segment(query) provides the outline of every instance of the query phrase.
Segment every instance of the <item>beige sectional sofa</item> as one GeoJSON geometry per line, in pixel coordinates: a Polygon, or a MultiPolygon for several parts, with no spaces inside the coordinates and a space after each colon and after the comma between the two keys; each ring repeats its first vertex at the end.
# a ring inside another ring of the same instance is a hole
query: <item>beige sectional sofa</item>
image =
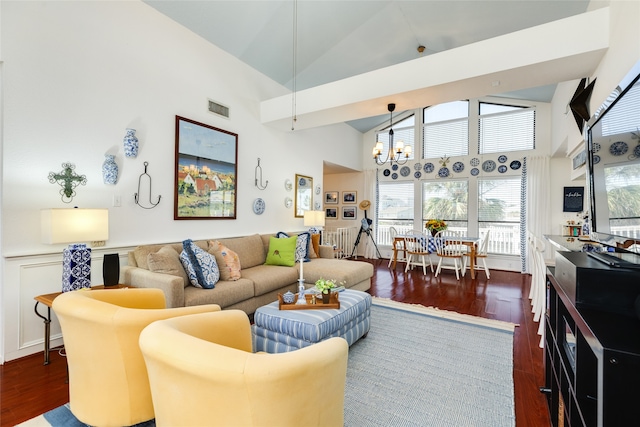
{"type": "MultiPolygon", "coordinates": [[[[255,234],[250,236],[194,241],[201,249],[208,250],[210,242],[218,241],[236,253],[240,261],[241,275],[240,279],[233,281],[220,280],[213,289],[198,288],[191,285],[183,272],[171,267],[170,263],[158,265],[158,253],[170,254],[169,258],[175,258],[172,249],[179,255],[182,250],[182,243],[160,244],[139,246],[128,254],[128,265],[121,269],[121,282],[136,287],[159,288],[164,291],[168,307],[176,307],[206,304],[217,304],[224,309],[240,309],[251,315],[258,307],[277,300],[277,294],[289,291],[296,292],[299,275],[299,266],[297,262],[293,267],[265,265],[271,234],[255,234]]],[[[373,266],[369,263],[357,261],[334,259],[332,247],[319,245],[319,256],[304,263],[303,272],[307,288],[312,287],[316,280],[323,278],[344,282],[345,288],[366,291],[370,288],[373,266]]]]}

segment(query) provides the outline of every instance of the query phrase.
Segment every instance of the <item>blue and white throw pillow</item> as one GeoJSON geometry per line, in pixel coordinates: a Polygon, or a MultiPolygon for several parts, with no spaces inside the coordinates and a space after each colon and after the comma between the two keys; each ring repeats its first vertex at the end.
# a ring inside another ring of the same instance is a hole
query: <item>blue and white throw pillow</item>
{"type": "MultiPolygon", "coordinates": [[[[306,262],[310,261],[308,254],[309,254],[309,249],[311,242],[311,236],[309,232],[302,232],[297,235],[296,247],[295,256],[295,260],[297,261],[302,258],[306,262]]],[[[275,234],[277,238],[288,238],[289,236],[284,232],[279,232],[275,234]]]]}
{"type": "Polygon", "coordinates": [[[220,278],[220,272],[216,262],[215,257],[196,245],[190,238],[183,242],[183,250],[180,255],[180,260],[186,271],[190,282],[194,287],[209,289],[213,289],[220,278]]]}

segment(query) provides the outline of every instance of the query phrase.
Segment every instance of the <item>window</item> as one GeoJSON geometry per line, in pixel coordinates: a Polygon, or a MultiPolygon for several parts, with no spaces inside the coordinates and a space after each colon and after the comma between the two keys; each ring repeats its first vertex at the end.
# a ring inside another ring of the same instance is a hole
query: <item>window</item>
{"type": "Polygon", "coordinates": [[[425,222],[430,219],[440,219],[445,220],[449,229],[460,231],[464,234],[467,234],[468,224],[468,181],[464,180],[439,180],[437,181],[429,181],[423,182],[423,205],[422,214],[423,228],[425,222]]]}
{"type": "Polygon", "coordinates": [[[603,136],[618,135],[629,132],[637,132],[640,125],[640,109],[637,107],[640,103],[640,83],[636,83],[633,87],[631,87],[619,101],[615,104],[615,108],[609,111],[602,119],[602,132],[603,136]]]}
{"type": "Polygon", "coordinates": [[[640,235],[640,163],[604,167],[605,183],[609,213],[609,222],[611,233],[635,238],[640,235]]]}
{"type": "Polygon", "coordinates": [[[479,154],[482,154],[525,150],[535,149],[535,109],[531,107],[529,108],[486,103],[480,102],[480,109],[479,134],[479,154]]]}
{"type": "Polygon", "coordinates": [[[468,155],[468,125],[469,105],[469,101],[457,101],[448,103],[441,104],[425,108],[423,112],[424,125],[423,130],[423,158],[438,158],[446,156],[461,156],[468,155]]]}
{"type": "MultiPolygon", "coordinates": [[[[411,146],[412,152],[409,158],[410,160],[414,158],[415,146],[414,141],[415,129],[414,131],[415,118],[413,115],[393,125],[394,138],[394,147],[397,147],[400,142],[404,147],[411,146]]],[[[376,133],[376,142],[382,142],[383,147],[380,159],[386,159],[389,151],[389,127],[384,130],[376,133]]],[[[405,159],[404,154],[401,154],[400,162],[405,159]]]]}
{"type": "Polygon", "coordinates": [[[382,245],[392,245],[389,230],[390,227],[395,227],[399,234],[413,229],[414,207],[414,185],[412,181],[407,182],[380,182],[377,212],[378,218],[377,236],[376,241],[382,245]]]}
{"type": "Polygon", "coordinates": [[[481,236],[490,230],[488,249],[490,253],[520,255],[520,242],[521,182],[520,178],[509,178],[507,179],[478,179],[478,223],[481,236]]]}

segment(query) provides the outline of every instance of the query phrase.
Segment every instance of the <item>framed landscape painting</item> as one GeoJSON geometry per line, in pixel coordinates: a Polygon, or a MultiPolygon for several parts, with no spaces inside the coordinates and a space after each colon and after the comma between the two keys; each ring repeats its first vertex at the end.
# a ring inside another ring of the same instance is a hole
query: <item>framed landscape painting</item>
{"type": "Polygon", "coordinates": [[[238,138],[237,134],[220,129],[176,115],[175,128],[175,159],[174,220],[207,219],[236,219],[236,199],[238,138]]]}

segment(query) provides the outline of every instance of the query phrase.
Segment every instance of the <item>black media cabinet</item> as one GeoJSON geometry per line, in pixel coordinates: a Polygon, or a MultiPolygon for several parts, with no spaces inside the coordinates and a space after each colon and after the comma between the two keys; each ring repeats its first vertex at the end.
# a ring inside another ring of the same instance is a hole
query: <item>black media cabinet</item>
{"type": "Polygon", "coordinates": [[[634,300],[640,293],[640,272],[608,266],[579,252],[558,252],[555,269],[550,267],[547,277],[547,306],[545,332],[545,387],[540,390],[546,392],[552,425],[556,427],[597,426],[611,427],[640,425],[640,321],[633,311],[634,300]]]}

